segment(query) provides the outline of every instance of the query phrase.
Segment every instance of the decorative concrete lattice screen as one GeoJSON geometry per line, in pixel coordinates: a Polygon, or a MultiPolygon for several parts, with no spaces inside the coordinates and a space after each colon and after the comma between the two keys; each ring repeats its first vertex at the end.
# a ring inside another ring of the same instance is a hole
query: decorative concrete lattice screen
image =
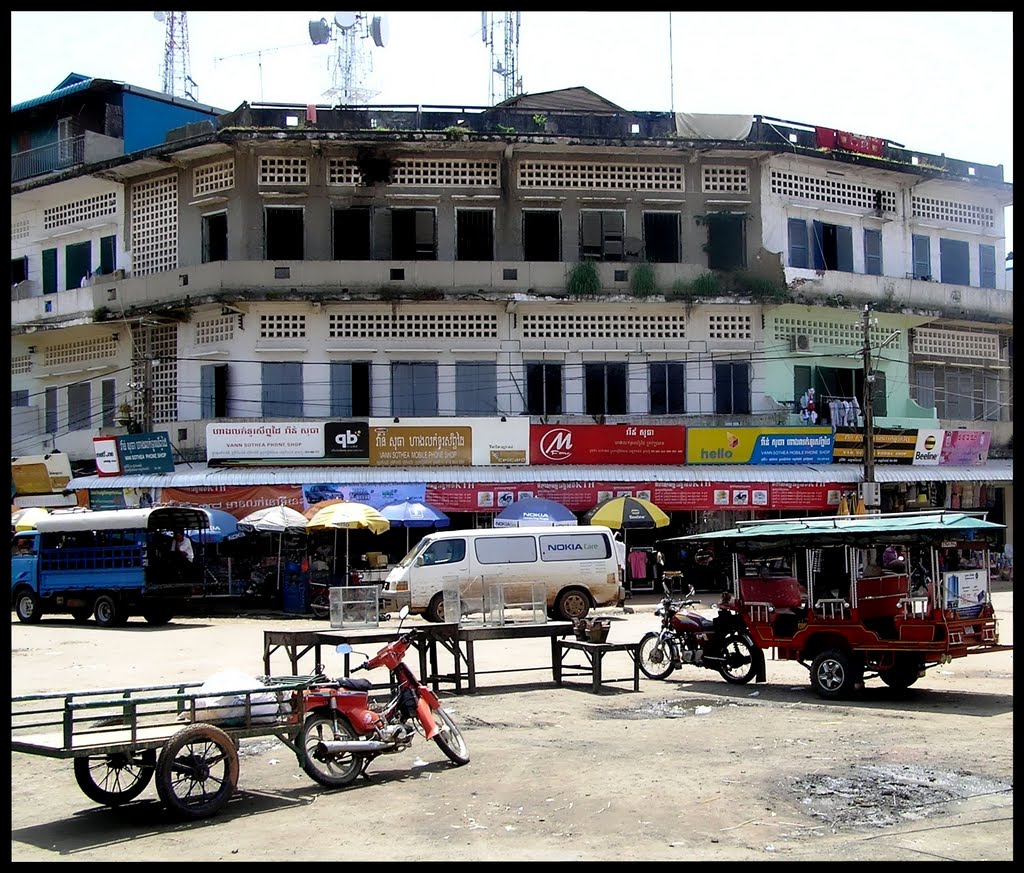
{"type": "Polygon", "coordinates": [[[11,228],[11,238],[12,242],[28,238],[30,231],[30,222],[28,218],[19,218],[17,219],[12,219],[11,228]]]}
{"type": "Polygon", "coordinates": [[[262,156],[259,160],[259,169],[258,184],[262,186],[288,185],[305,186],[309,184],[308,169],[308,159],[297,157],[269,156],[262,156]]]}
{"type": "Polygon", "coordinates": [[[401,160],[392,165],[391,184],[403,186],[450,186],[473,187],[499,187],[499,167],[498,162],[461,160],[401,160]]]}
{"type": "Polygon", "coordinates": [[[523,188],[574,189],[581,190],[640,190],[684,192],[684,171],[682,166],[665,165],[585,163],[524,162],[518,166],[518,187],[523,188]]]}
{"type": "Polygon", "coordinates": [[[707,193],[749,193],[749,176],[747,167],[705,166],[702,172],[702,192],[707,193]]]}
{"type": "Polygon", "coordinates": [[[261,314],[259,339],[271,339],[304,338],[306,334],[306,314],[295,314],[280,313],[276,314],[261,314]]]}
{"type": "Polygon", "coordinates": [[[27,354],[12,356],[12,374],[28,374],[31,370],[31,356],[27,354]]]}
{"type": "Polygon", "coordinates": [[[235,186],[234,158],[202,166],[195,168],[193,176],[193,196],[197,197],[231,189],[235,186]]]}
{"type": "MultiPolygon", "coordinates": [[[[177,325],[149,326],[148,355],[151,361],[150,374],[152,393],[153,424],[176,421],[178,417],[177,394],[177,325]]],[[[143,327],[132,326],[133,348],[145,352],[147,348],[146,338],[143,327]]],[[[144,362],[140,360],[133,363],[132,378],[136,384],[144,385],[146,377],[144,362]]]]}
{"type": "Polygon", "coordinates": [[[117,341],[111,336],[102,337],[57,344],[49,346],[45,349],[43,364],[46,368],[78,363],[92,363],[99,359],[115,357],[117,353],[117,341]]]}
{"type": "Polygon", "coordinates": [[[708,317],[708,338],[719,340],[752,340],[752,319],[751,315],[733,314],[723,314],[717,315],[713,314],[708,317]]]}
{"type": "Polygon", "coordinates": [[[496,339],[498,335],[497,316],[491,313],[386,313],[338,313],[329,315],[329,338],[402,339],[496,339]]]}
{"type": "Polygon", "coordinates": [[[78,222],[94,220],[98,218],[117,214],[117,192],[108,192],[77,200],[57,205],[44,209],[44,230],[53,229],[78,222]]]}
{"type": "Polygon", "coordinates": [[[967,360],[1000,360],[999,336],[992,334],[945,330],[930,328],[916,328],[914,332],[913,351],[915,355],[941,356],[967,360]]]}
{"type": "Polygon", "coordinates": [[[912,213],[914,217],[936,220],[945,223],[952,222],[986,228],[993,228],[995,221],[994,209],[976,205],[932,198],[912,196],[912,213]]]}
{"type": "Polygon", "coordinates": [[[594,338],[617,339],[685,339],[685,319],[683,315],[672,315],[611,313],[603,314],[526,314],[521,318],[523,339],[587,339],[594,338]]]}
{"type": "Polygon", "coordinates": [[[343,185],[354,186],[363,184],[362,175],[355,161],[347,158],[331,158],[328,162],[328,172],[327,185],[343,185]]]}
{"type": "Polygon", "coordinates": [[[178,205],[177,196],[177,179],[175,175],[168,175],[136,184],[131,188],[132,204],[131,216],[132,234],[133,273],[137,276],[155,273],[176,268],[177,260],[178,205]]]}
{"type": "MultiPolygon", "coordinates": [[[[788,342],[790,337],[800,334],[809,335],[815,345],[839,347],[850,352],[859,351],[863,348],[863,322],[838,322],[810,319],[780,317],[774,320],[774,336],[776,340],[788,342]]],[[[892,328],[870,327],[869,332],[869,341],[874,348],[879,347],[893,332],[892,328]]],[[[901,333],[885,347],[893,350],[903,348],[903,334],[901,333]]]]}
{"type": "Polygon", "coordinates": [[[880,204],[882,211],[892,213],[896,212],[896,192],[865,185],[846,182],[820,177],[804,175],[776,170],[771,170],[771,193],[790,198],[800,198],[814,201],[874,210],[876,206],[876,198],[880,195],[880,204]]]}
{"type": "Polygon", "coordinates": [[[205,345],[232,341],[234,334],[234,328],[238,317],[231,315],[198,321],[195,326],[195,344],[200,345],[205,345]]]}

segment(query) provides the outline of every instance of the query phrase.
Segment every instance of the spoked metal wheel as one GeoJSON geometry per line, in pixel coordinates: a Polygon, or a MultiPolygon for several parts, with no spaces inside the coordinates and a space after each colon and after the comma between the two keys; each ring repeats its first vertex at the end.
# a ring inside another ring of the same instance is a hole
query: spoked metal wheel
{"type": "Polygon", "coordinates": [[[148,749],[129,753],[120,752],[98,757],[75,757],[74,762],[74,772],[77,783],[85,795],[95,802],[112,807],[131,801],[145,789],[153,777],[157,758],[156,750],[148,749]]]}
{"type": "Polygon", "coordinates": [[[329,713],[317,712],[306,719],[301,736],[301,767],[314,781],[328,788],[336,788],[348,786],[356,780],[368,762],[367,754],[347,752],[330,754],[320,749],[320,743],[324,741],[350,741],[358,739],[355,732],[343,717],[338,717],[337,722],[329,713]]]}
{"type": "Polygon", "coordinates": [[[722,654],[724,660],[718,671],[726,681],[732,684],[747,684],[754,678],[756,671],[756,663],[752,643],[745,636],[737,635],[729,638],[725,643],[722,654]]]}
{"type": "Polygon", "coordinates": [[[169,740],[161,752],[157,766],[157,791],[168,810],[179,819],[199,819],[214,815],[228,802],[237,784],[239,765],[237,749],[231,738],[221,729],[209,724],[192,724],[182,729],[169,740]]]}
{"type": "Polygon", "coordinates": [[[448,712],[443,707],[431,708],[431,714],[440,732],[433,738],[435,743],[450,761],[459,766],[469,763],[470,757],[467,746],[459,728],[454,722],[448,712]]]}
{"type": "Polygon", "coordinates": [[[661,640],[660,634],[651,631],[641,639],[637,655],[641,672],[650,679],[665,679],[673,672],[674,668],[671,649],[661,640]]]}

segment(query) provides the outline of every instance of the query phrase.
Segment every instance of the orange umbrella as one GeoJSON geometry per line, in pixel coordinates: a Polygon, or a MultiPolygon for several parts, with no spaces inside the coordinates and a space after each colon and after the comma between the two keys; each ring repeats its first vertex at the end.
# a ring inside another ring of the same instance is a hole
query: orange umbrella
{"type": "Polygon", "coordinates": [[[330,506],[346,502],[343,498],[337,498],[335,499],[329,499],[320,501],[310,505],[302,514],[309,520],[321,509],[330,506]]]}

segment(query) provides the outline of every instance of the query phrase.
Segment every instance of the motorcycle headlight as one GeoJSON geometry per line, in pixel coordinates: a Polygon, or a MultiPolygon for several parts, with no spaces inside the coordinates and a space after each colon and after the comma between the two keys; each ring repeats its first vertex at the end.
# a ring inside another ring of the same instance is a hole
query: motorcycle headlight
{"type": "Polygon", "coordinates": [[[664,607],[658,606],[660,607],[657,607],[654,613],[656,616],[660,616],[664,615],[664,607]]]}

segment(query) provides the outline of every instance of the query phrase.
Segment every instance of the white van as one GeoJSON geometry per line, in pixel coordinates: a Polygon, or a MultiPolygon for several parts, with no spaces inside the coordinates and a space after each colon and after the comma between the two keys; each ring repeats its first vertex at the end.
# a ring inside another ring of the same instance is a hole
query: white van
{"type": "Polygon", "coordinates": [[[380,595],[384,610],[398,610],[408,603],[413,614],[423,614],[428,621],[444,621],[444,589],[460,591],[464,607],[467,602],[480,602],[493,585],[501,584],[505,603],[524,603],[533,599],[533,583],[543,583],[546,588],[546,607],[549,618],[568,620],[585,617],[593,607],[618,604],[624,601],[624,590],[619,582],[618,565],[611,529],[603,526],[518,527],[514,528],[439,531],[423,538],[389,573],[380,595]]]}

